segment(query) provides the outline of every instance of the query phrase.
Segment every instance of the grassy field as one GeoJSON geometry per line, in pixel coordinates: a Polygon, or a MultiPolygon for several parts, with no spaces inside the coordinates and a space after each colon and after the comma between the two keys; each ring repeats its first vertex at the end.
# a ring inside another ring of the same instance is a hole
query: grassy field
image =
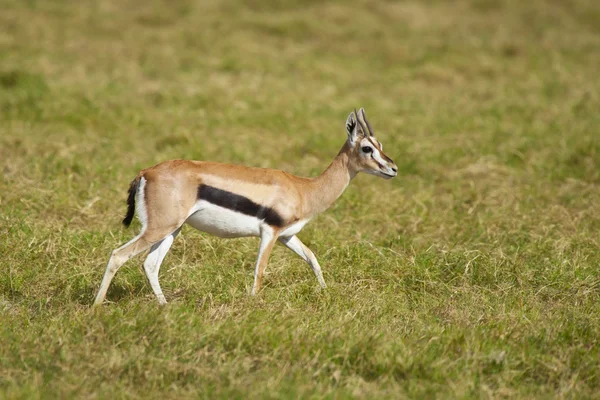
{"type": "Polygon", "coordinates": [[[600,398],[600,4],[596,0],[336,2],[278,0],[264,1],[47,1],[0,0],[0,398],[568,398],[600,398]],[[351,109],[363,106],[388,155],[399,164],[399,177],[389,182],[370,176],[357,176],[340,200],[298,235],[319,257],[329,289],[322,291],[307,264],[280,245],[273,252],[260,296],[249,297],[258,239],[221,240],[185,227],[162,267],[160,280],[170,305],[160,308],[135,259],[120,270],[101,309],[90,309],[110,252],[138,233],[138,221],[129,231],[121,227],[128,184],[140,169],[172,158],[203,159],[282,169],[306,177],[322,172],[345,141],[344,121],[351,109]]]}

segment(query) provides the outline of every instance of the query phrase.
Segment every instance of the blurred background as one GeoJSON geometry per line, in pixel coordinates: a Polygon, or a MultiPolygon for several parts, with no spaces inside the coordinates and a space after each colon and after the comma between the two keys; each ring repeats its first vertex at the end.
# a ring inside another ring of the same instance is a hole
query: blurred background
{"type": "Polygon", "coordinates": [[[600,187],[600,5],[596,0],[318,1],[164,1],[152,0],[42,1],[0,0],[0,307],[3,315],[0,388],[7,397],[138,396],[150,392],[181,396],[262,397],[314,396],[367,397],[425,396],[464,397],[594,396],[598,385],[600,187]],[[186,230],[163,265],[161,282],[172,308],[157,310],[151,291],[133,262],[121,270],[108,293],[112,304],[96,314],[88,309],[110,252],[136,234],[120,228],[128,184],[140,169],[174,158],[209,160],[281,169],[302,176],[314,176],[324,170],[345,141],[344,122],[350,111],[363,106],[385,151],[399,166],[399,176],[391,182],[359,175],[332,209],[311,223],[299,236],[318,256],[331,289],[321,294],[309,269],[284,248],[275,249],[260,299],[247,296],[257,244],[254,240],[224,241],[186,230]]]}

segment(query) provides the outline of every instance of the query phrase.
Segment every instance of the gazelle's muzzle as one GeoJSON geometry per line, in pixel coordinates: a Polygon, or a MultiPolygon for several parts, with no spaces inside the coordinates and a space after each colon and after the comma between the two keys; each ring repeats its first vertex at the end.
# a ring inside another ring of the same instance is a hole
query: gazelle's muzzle
{"type": "Polygon", "coordinates": [[[397,165],[393,161],[393,160],[388,157],[382,152],[377,151],[372,155],[379,168],[378,172],[382,175],[381,176],[387,179],[391,179],[397,175],[397,165]]]}
{"type": "Polygon", "coordinates": [[[384,178],[389,179],[393,178],[393,177],[397,176],[397,172],[398,170],[396,165],[393,161],[389,160],[391,161],[386,165],[380,171],[383,175],[384,178]]]}

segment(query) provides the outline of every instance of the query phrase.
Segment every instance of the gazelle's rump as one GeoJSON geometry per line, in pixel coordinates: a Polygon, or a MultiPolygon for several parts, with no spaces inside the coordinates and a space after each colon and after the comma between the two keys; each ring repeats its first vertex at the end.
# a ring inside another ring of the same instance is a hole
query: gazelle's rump
{"type": "Polygon", "coordinates": [[[356,174],[364,172],[387,178],[395,176],[398,169],[391,159],[384,154],[381,144],[373,137],[373,131],[362,108],[357,112],[352,112],[346,121],[347,139],[337,156],[322,174],[314,178],[303,178],[277,170],[201,161],[171,160],[141,171],[130,184],[127,201],[128,207],[123,224],[129,227],[135,212],[142,223],[142,231],[134,239],[112,252],[94,304],[101,304],[104,300],[110,283],[117,271],[127,260],[143,251],[151,249],[144,263],[144,271],[160,304],[167,303],[158,281],[158,273],[163,260],[184,223],[215,236],[230,238],[253,236],[260,237],[259,253],[256,262],[252,294],[259,293],[270,252],[278,240],[301,257],[311,266],[321,286],[325,286],[320,266],[313,253],[296,236],[309,220],[326,209],[339,197],[356,174]]]}

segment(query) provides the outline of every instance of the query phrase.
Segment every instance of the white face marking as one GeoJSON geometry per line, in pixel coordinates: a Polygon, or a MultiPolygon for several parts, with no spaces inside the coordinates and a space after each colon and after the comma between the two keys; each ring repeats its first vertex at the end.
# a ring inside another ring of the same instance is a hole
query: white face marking
{"type": "Polygon", "coordinates": [[[381,157],[381,152],[376,149],[374,149],[373,153],[373,157],[376,161],[382,165],[387,166],[388,163],[381,157]]]}
{"type": "Polygon", "coordinates": [[[383,158],[381,150],[382,148],[381,144],[375,138],[371,136],[372,137],[364,138],[361,142],[361,155],[366,158],[371,158],[378,163],[380,167],[371,170],[371,169],[364,170],[366,173],[378,176],[382,176],[388,178],[396,175],[396,173],[392,170],[393,164],[383,158]],[[368,153],[362,151],[362,147],[369,147],[372,151],[368,153]]]}
{"type": "Polygon", "coordinates": [[[186,221],[186,223],[199,230],[223,238],[230,238],[254,236],[260,236],[260,229],[262,221],[255,217],[250,216],[221,207],[215,205],[200,199],[196,204],[186,221]]]}
{"type": "Polygon", "coordinates": [[[389,163],[382,158],[378,146],[375,144],[379,142],[375,139],[371,137],[369,138],[365,138],[361,143],[361,153],[362,151],[362,147],[368,147],[372,149],[371,153],[363,153],[364,156],[368,158],[371,157],[380,164],[385,166],[389,163]]]}

